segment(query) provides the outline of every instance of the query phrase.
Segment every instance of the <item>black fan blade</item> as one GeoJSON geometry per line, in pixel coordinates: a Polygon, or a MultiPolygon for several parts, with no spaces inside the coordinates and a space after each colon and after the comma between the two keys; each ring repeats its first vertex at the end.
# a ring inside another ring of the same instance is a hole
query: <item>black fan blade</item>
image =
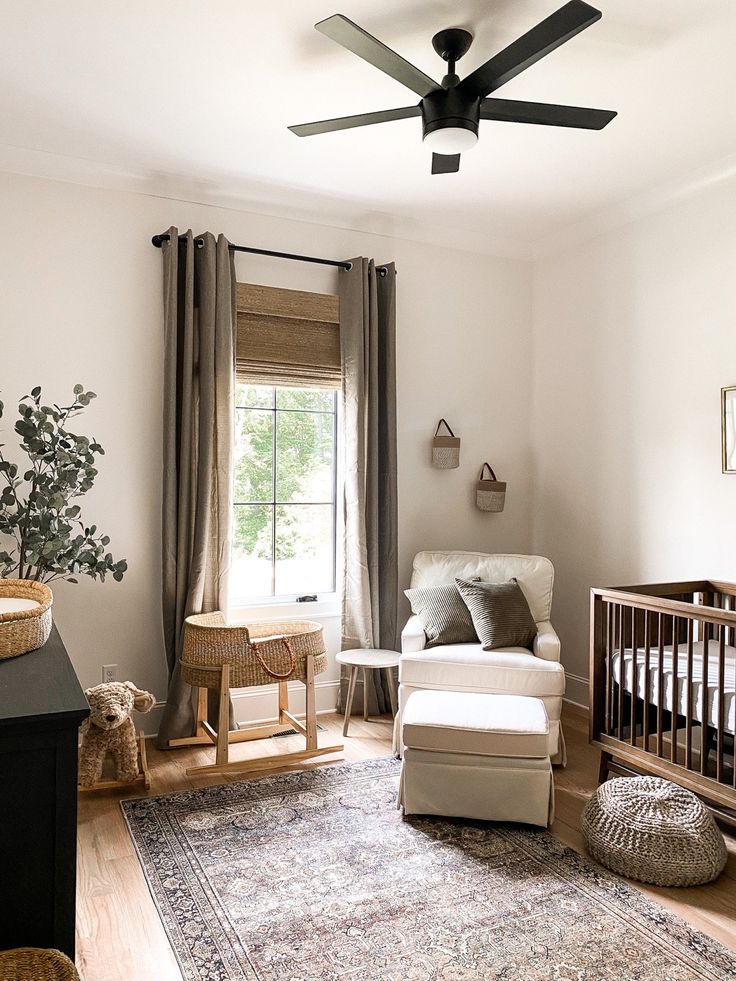
{"type": "Polygon", "coordinates": [[[432,163],[431,174],[438,174],[454,173],[459,171],[460,163],[460,154],[456,154],[448,155],[446,154],[432,153],[432,163]]]}
{"type": "Polygon", "coordinates": [[[480,119],[596,130],[601,130],[618,114],[614,111],[541,103],[490,98],[482,101],[480,109],[480,119]]]}
{"type": "Polygon", "coordinates": [[[315,135],[407,118],[421,116],[421,109],[419,105],[342,117],[303,124],[289,126],[288,130],[301,137],[315,135]]]}
{"type": "Polygon", "coordinates": [[[459,85],[459,89],[476,98],[484,98],[561,45],[601,18],[602,13],[582,0],[571,0],[565,5],[466,77],[459,85]]]}
{"type": "Polygon", "coordinates": [[[438,84],[391,49],[341,14],[335,14],[314,25],[316,29],[407,87],[423,98],[440,87],[438,84]]]}

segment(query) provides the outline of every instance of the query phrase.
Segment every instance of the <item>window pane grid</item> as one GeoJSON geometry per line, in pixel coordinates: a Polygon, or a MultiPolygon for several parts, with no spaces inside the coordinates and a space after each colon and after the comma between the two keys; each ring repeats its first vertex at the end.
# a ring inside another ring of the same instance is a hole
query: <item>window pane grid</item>
{"type": "Polygon", "coordinates": [[[238,438],[235,494],[246,492],[235,501],[235,544],[237,553],[234,578],[238,597],[272,597],[335,591],[336,583],[336,475],[337,391],[331,390],[236,386],[236,411],[238,438]]]}
{"type": "Polygon", "coordinates": [[[299,409],[271,408],[255,405],[235,405],[236,410],[244,410],[254,412],[259,412],[275,414],[293,414],[291,413],[318,415],[333,416],[335,412],[322,409],[299,409]]]}
{"type": "Polygon", "coordinates": [[[234,507],[264,506],[271,507],[279,507],[302,506],[308,507],[313,506],[334,506],[334,500],[316,501],[267,501],[263,502],[259,501],[249,501],[238,501],[234,502],[234,507]]]}

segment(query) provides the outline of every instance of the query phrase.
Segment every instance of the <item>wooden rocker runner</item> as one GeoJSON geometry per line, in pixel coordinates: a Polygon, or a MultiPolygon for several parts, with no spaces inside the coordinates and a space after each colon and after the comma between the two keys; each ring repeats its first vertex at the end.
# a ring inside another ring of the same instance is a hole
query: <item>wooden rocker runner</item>
{"type": "Polygon", "coordinates": [[[78,792],[87,793],[103,790],[123,789],[127,790],[142,785],[145,790],[149,790],[151,785],[151,778],[147,760],[144,730],[140,730],[138,734],[138,773],[134,780],[126,781],[104,777],[98,780],[91,786],[78,785],[78,792]]]}
{"type": "Polygon", "coordinates": [[[272,769],[304,761],[319,756],[343,751],[343,744],[318,747],[314,678],[327,669],[327,657],[321,624],[311,621],[286,621],[228,625],[221,612],[189,616],[185,621],[184,642],[181,663],[183,680],[198,690],[196,731],[193,736],[170,740],[169,747],[215,744],[215,764],[187,768],[187,775],[225,775],[272,769]],[[230,689],[269,685],[278,683],[278,718],[272,722],[228,732],[230,689]],[[293,729],[305,737],[306,746],[304,750],[230,762],[228,756],[230,745],[287,732],[293,729]],[[306,717],[303,722],[289,711],[288,682],[302,680],[306,689],[306,717]],[[211,726],[207,718],[208,689],[219,693],[217,729],[211,726]]]}

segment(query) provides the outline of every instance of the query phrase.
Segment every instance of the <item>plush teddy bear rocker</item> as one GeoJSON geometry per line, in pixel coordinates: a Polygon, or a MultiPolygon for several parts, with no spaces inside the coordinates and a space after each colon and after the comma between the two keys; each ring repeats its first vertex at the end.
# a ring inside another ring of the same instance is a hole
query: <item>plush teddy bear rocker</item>
{"type": "Polygon", "coordinates": [[[86,690],[85,694],[90,704],[91,713],[81,726],[82,740],[79,758],[79,784],[84,787],[92,787],[100,778],[105,758],[109,753],[115,762],[117,779],[122,782],[132,782],[138,777],[138,747],[135,729],[131,716],[133,709],[144,714],[152,709],[155,699],[151,693],[139,690],[132,682],[113,682],[99,685],[86,690]]]}

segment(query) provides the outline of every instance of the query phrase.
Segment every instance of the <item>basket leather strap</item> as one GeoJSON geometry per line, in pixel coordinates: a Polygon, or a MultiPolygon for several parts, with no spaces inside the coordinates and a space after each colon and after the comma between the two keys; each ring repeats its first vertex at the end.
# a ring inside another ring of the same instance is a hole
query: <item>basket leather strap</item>
{"type": "Polygon", "coordinates": [[[489,463],[485,462],[482,467],[480,474],[480,480],[484,480],[484,472],[487,467],[490,474],[490,479],[495,482],[497,479],[495,474],[492,468],[489,463]]]}
{"type": "Polygon", "coordinates": [[[441,418],[439,422],[435,434],[435,438],[439,435],[440,428],[443,424],[450,436],[454,438],[454,433],[445,419],[441,418]]]}
{"type": "Polygon", "coordinates": [[[296,669],[296,656],[289,641],[285,638],[280,638],[290,656],[291,664],[290,668],[286,673],[282,674],[273,671],[269,668],[260,652],[259,645],[255,642],[251,642],[250,645],[252,652],[265,672],[273,679],[281,681],[289,679],[294,673],[296,669]]]}

